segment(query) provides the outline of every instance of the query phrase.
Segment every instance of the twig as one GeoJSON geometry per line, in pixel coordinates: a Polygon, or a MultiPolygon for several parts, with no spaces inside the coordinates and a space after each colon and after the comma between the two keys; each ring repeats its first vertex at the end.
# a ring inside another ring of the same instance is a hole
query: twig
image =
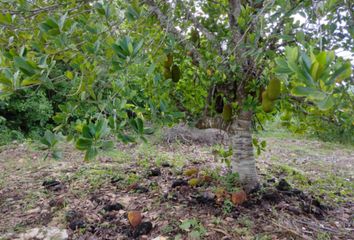
{"type": "Polygon", "coordinates": [[[308,226],[313,230],[318,231],[320,231],[320,229],[328,231],[333,233],[337,233],[337,231],[330,228],[318,225],[314,225],[313,223],[307,222],[300,220],[294,220],[297,222],[302,224],[306,224],[308,226]]]}
{"type": "Polygon", "coordinates": [[[296,231],[286,227],[286,226],[279,225],[279,224],[273,221],[272,220],[272,224],[292,234],[306,240],[310,240],[312,239],[304,235],[297,232],[296,231]]]}

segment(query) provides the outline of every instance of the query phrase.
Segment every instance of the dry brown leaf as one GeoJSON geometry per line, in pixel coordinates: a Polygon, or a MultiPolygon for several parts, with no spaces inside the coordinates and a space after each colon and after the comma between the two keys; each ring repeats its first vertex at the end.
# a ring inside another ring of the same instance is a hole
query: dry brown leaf
{"type": "Polygon", "coordinates": [[[129,211],[128,214],[128,219],[133,228],[134,228],[140,224],[142,220],[142,216],[140,212],[141,211],[129,211]]]}

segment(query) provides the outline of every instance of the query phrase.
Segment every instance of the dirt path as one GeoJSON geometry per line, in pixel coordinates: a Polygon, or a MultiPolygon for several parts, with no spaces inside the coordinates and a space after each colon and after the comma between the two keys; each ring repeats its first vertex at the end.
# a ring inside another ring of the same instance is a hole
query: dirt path
{"type": "Polygon", "coordinates": [[[262,190],[256,194],[248,196],[248,201],[234,207],[227,194],[220,195],[221,191],[232,193],[240,191],[234,176],[226,174],[227,169],[220,163],[216,163],[209,147],[198,145],[180,145],[175,143],[169,146],[148,144],[121,146],[92,163],[83,162],[82,154],[68,146],[64,145],[64,159],[60,161],[50,159],[43,161],[44,152],[35,144],[14,144],[0,148],[0,239],[29,239],[33,235],[42,240],[46,234],[57,234],[58,239],[65,239],[66,234],[72,239],[133,239],[137,236],[141,239],[159,239],[221,239],[350,239],[353,234],[354,148],[301,139],[275,138],[267,137],[267,151],[257,158],[262,180],[262,190]],[[153,229],[143,229],[140,233],[130,227],[126,213],[132,210],[137,210],[143,213],[143,221],[152,224],[153,229]],[[184,186],[187,181],[197,176],[208,180],[194,187],[184,186]],[[285,179],[291,186],[291,191],[278,191],[280,179],[285,179]],[[198,169],[196,176],[187,177],[182,173],[189,169],[198,169]],[[172,187],[179,184],[183,186],[172,187]]]}

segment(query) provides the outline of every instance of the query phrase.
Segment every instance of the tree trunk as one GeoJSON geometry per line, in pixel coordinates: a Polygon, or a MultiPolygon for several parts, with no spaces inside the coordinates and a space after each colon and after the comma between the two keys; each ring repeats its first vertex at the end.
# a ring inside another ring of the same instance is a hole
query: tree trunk
{"type": "Polygon", "coordinates": [[[232,168],[233,172],[237,172],[239,174],[240,180],[246,191],[248,192],[255,188],[258,184],[258,178],[257,174],[255,156],[254,156],[252,139],[251,126],[252,112],[246,112],[241,114],[240,118],[234,121],[228,130],[230,142],[230,148],[231,146],[233,151],[232,160],[232,168]]]}
{"type": "Polygon", "coordinates": [[[231,124],[224,121],[221,116],[215,117],[204,117],[197,122],[196,127],[201,129],[214,128],[221,129],[227,132],[229,136],[229,146],[233,149],[232,164],[232,171],[238,173],[240,177],[240,180],[245,190],[248,192],[252,190],[257,187],[258,183],[258,178],[252,140],[251,124],[253,113],[249,111],[250,112],[242,112],[231,124]]]}

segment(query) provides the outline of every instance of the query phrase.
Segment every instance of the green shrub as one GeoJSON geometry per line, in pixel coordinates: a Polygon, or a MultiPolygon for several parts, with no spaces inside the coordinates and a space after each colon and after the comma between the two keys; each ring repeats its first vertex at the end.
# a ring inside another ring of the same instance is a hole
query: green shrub
{"type": "Polygon", "coordinates": [[[0,106],[1,116],[4,120],[2,126],[3,124],[3,131],[18,131],[23,133],[27,136],[36,137],[43,134],[53,114],[53,109],[52,105],[50,101],[42,90],[22,90],[13,94],[0,102],[0,106]]]}

